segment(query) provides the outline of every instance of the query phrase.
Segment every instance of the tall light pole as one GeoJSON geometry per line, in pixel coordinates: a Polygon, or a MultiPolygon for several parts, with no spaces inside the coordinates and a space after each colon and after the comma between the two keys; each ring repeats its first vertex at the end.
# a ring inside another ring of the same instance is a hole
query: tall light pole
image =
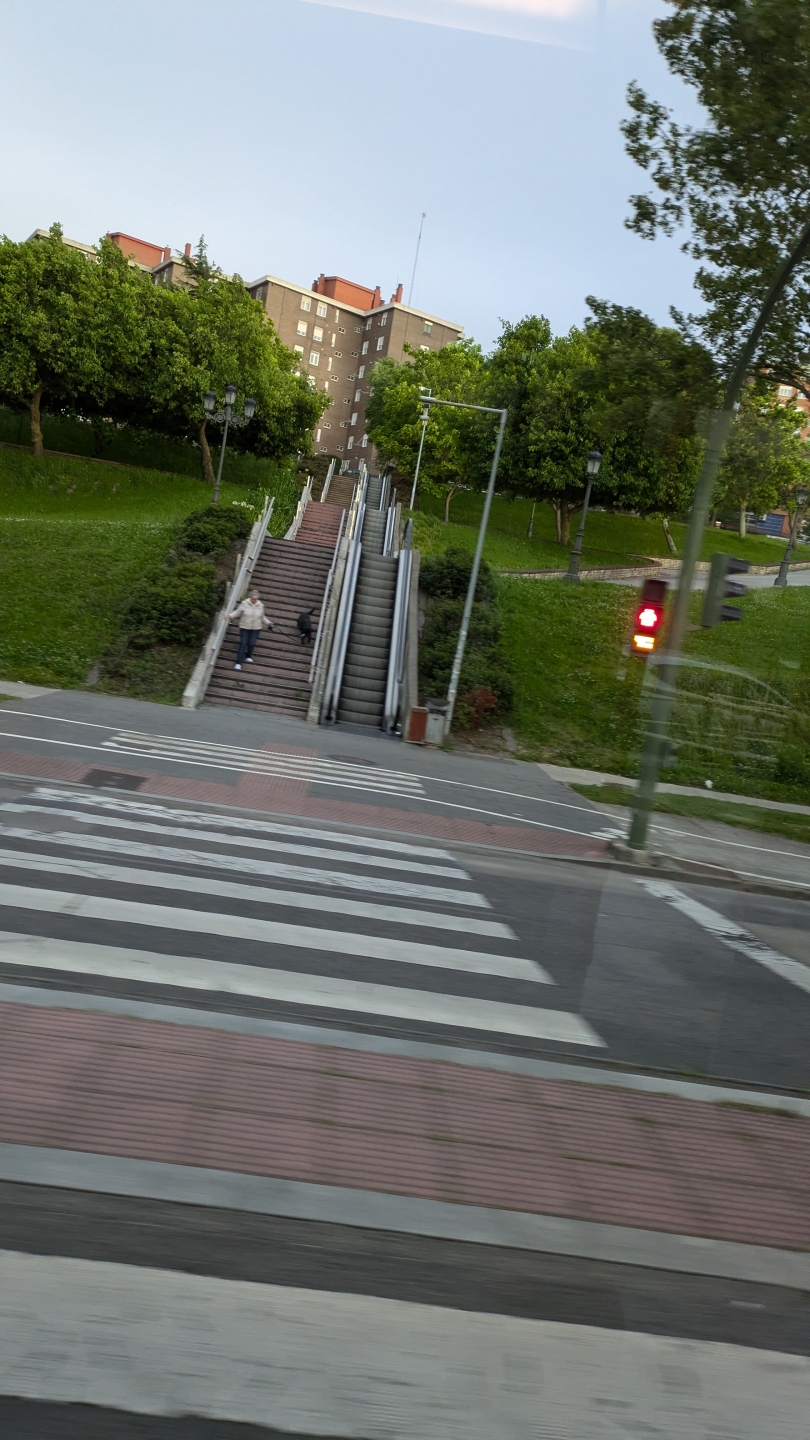
{"type": "Polygon", "coordinates": [[[248,397],[244,400],[244,417],[234,416],[233,411],[237,395],[237,386],[229,383],[225,389],[225,404],[221,411],[216,411],[217,397],[213,389],[204,394],[204,406],[207,417],[218,423],[224,423],[217,473],[212,498],[212,504],[219,504],[223,465],[229,426],[242,427],[254,416],[256,405],[255,399],[248,397]]]}
{"type": "Polygon", "coordinates": [[[570,582],[580,582],[580,565],[584,534],[593,481],[599,473],[602,457],[601,452],[597,449],[592,449],[587,458],[587,483],[581,517],[574,543],[569,556],[569,564],[565,579],[570,582]]]}
{"type": "Polygon", "coordinates": [[[782,558],[778,574],[774,581],[774,587],[786,587],[791,554],[795,548],[800,517],[808,497],[808,491],[804,488],[800,488],[796,494],[796,510],[787,546],[782,558]]]}
{"type": "Polygon", "coordinates": [[[429,417],[427,402],[432,393],[431,388],[420,392],[420,400],[425,402],[421,418],[422,426],[422,431],[411,493],[409,509],[413,512],[415,501],[417,485],[423,450],[427,425],[429,417]]]}
{"type": "Polygon", "coordinates": [[[460,630],[449,683],[444,728],[444,738],[449,734],[452,721],[476,588],[491,505],[494,492],[507,417],[507,409],[436,399],[424,394],[422,399],[426,408],[432,405],[440,405],[452,408],[461,408],[499,415],[500,419],[495,448],[468,588],[462,618],[460,630]]]}

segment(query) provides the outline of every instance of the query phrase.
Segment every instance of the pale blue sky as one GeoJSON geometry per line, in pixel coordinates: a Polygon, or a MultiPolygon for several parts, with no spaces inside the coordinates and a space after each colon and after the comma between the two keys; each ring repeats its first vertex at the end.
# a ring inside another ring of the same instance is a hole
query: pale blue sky
{"type": "Polygon", "coordinates": [[[644,179],[625,156],[618,128],[627,82],[635,77],[687,119],[694,113],[689,94],[667,74],[651,40],[651,20],[664,9],[656,0],[607,0],[600,18],[596,0],[324,0],[142,0],[135,6],[107,0],[0,0],[3,40],[0,56],[0,229],[16,240],[58,219],[69,236],[92,241],[109,228],[178,248],[205,232],[213,258],[250,280],[269,272],[308,286],[321,270],[382,287],[386,299],[400,279],[408,290],[420,212],[427,212],[414,304],[455,321],[489,348],[499,331],[499,319],[544,312],[558,332],[583,319],[587,293],[641,308],[665,321],[669,305],[693,306],[692,267],[674,242],[643,243],[623,228],[628,196],[644,179]],[[447,26],[397,17],[428,12],[446,16],[447,26]],[[555,44],[512,38],[512,33],[553,36],[555,44]]]}

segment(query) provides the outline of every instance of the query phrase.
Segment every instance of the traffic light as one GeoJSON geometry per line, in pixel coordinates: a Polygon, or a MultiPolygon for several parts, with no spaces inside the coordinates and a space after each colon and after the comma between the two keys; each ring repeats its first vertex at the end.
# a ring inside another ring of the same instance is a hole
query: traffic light
{"type": "Polygon", "coordinates": [[[643,584],[640,598],[635,611],[633,628],[632,647],[635,654],[651,654],[656,648],[662,632],[665,616],[665,600],[668,582],[658,579],[646,579],[643,584]]]}
{"type": "Polygon", "coordinates": [[[726,579],[729,574],[744,573],[750,569],[749,562],[738,559],[728,554],[718,552],[712,556],[710,576],[701,616],[701,627],[710,628],[723,621],[732,621],[741,620],[743,612],[740,607],[723,604],[725,597],[739,597],[747,594],[747,586],[726,579]]]}

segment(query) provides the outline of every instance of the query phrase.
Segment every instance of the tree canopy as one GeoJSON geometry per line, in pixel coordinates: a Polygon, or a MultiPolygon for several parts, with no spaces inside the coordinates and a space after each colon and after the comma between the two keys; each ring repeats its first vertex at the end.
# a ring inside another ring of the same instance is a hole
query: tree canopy
{"type": "MultiPolygon", "coordinates": [[[[727,372],[739,346],[739,336],[750,329],[775,267],[794,244],[810,215],[810,6],[784,0],[667,0],[671,13],[652,24],[658,47],[670,70],[693,88],[706,118],[699,126],[682,126],[668,109],[633,83],[628,94],[632,115],[622,126],[630,156],[649,174],[655,190],[631,197],[630,228],[646,238],[687,230],[683,248],[699,262],[695,283],[707,306],[704,313],[681,322],[703,336],[727,372]]],[[[752,368],[810,393],[806,370],[810,341],[810,259],[798,267],[767,328],[752,368]]]]}
{"type": "Polygon", "coordinates": [[[240,402],[249,394],[257,401],[253,420],[229,436],[235,445],[257,454],[280,457],[309,447],[311,430],[328,403],[297,370],[296,356],[283,345],[260,304],[249,297],[239,276],[227,277],[209,261],[202,239],[179,287],[154,286],[151,277],[129,262],[111,240],[103,238],[92,257],[66,244],[57,225],[44,237],[17,243],[0,239],[0,403],[30,412],[34,454],[43,454],[40,407],[92,421],[104,419],[192,439],[200,446],[204,479],[214,480],[203,396],[212,389],[222,404],[226,384],[236,384],[240,402]]]}
{"type": "Polygon", "coordinates": [[[795,405],[781,405],[772,394],[764,393],[761,385],[753,384],[746,389],[734,420],[719,471],[715,497],[716,507],[737,510],[740,537],[746,535],[746,512],[764,513],[780,503],[792,509],[796,490],[807,481],[810,462],[807,457],[808,447],[799,434],[806,417],[795,405]]]}

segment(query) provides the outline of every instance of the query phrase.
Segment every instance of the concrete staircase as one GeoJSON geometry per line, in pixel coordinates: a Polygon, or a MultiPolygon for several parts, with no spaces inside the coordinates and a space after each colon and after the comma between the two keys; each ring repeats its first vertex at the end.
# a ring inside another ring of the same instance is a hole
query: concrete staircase
{"type": "Polygon", "coordinates": [[[230,624],[205,697],[207,702],[306,718],[310,696],[309,673],[312,649],[302,644],[296,622],[299,613],[313,610],[313,644],[340,521],[340,509],[327,505],[309,504],[295,541],[266,538],[253,572],[253,582],[276,629],[264,631],[258,640],[252,665],[245,664],[241,672],[234,670],[239,637],[237,624],[230,624]],[[328,512],[308,522],[309,511],[328,512]]]}
{"type": "Polygon", "coordinates": [[[378,727],[382,724],[388,666],[398,559],[382,555],[386,524],[386,513],[374,508],[379,502],[381,487],[380,476],[369,477],[364,521],[361,536],[362,549],[354,607],[338,708],[338,721],[378,727]]]}

